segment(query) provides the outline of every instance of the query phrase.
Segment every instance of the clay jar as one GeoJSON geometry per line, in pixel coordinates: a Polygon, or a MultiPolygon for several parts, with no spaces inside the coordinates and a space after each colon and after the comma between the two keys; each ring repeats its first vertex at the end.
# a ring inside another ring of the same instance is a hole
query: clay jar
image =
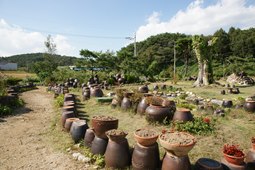
{"type": "Polygon", "coordinates": [[[67,101],[74,101],[75,99],[74,94],[67,94],[69,93],[65,94],[64,99],[65,103],[67,101]]]}
{"type": "Polygon", "coordinates": [[[71,111],[75,112],[75,107],[73,106],[63,106],[62,108],[63,112],[70,111],[71,111]]]}
{"type": "Polygon", "coordinates": [[[92,144],[92,140],[93,141],[95,136],[94,131],[94,130],[90,128],[88,129],[87,129],[85,134],[84,141],[84,145],[89,148],[91,148],[92,144]]]}
{"type": "Polygon", "coordinates": [[[84,139],[85,134],[86,130],[87,128],[88,130],[88,126],[85,120],[77,120],[79,121],[74,121],[72,124],[70,131],[71,136],[75,143],[77,143],[79,140],[84,139]]]}
{"type": "Polygon", "coordinates": [[[103,92],[99,86],[93,86],[95,87],[91,87],[90,90],[90,96],[93,97],[103,97],[103,92]]]}
{"type": "Polygon", "coordinates": [[[96,136],[95,136],[92,142],[91,148],[91,152],[94,154],[97,154],[104,155],[108,142],[108,141],[107,137],[106,139],[100,138],[96,136]]]}
{"type": "Polygon", "coordinates": [[[139,86],[138,91],[141,93],[148,93],[149,89],[147,85],[145,85],[140,87],[139,86]]]}
{"type": "Polygon", "coordinates": [[[249,100],[251,101],[246,101],[244,104],[244,109],[248,112],[255,113],[255,101],[253,100],[249,100]]]}
{"type": "Polygon", "coordinates": [[[172,120],[173,112],[172,113],[169,107],[167,107],[151,105],[147,107],[145,111],[147,120],[149,121],[156,122],[163,122],[164,119],[170,120],[171,118],[172,120]]]}
{"type": "Polygon", "coordinates": [[[181,108],[180,108],[176,110],[173,117],[173,121],[183,121],[181,122],[191,121],[193,120],[193,116],[190,111],[189,109],[181,108]]]}
{"type": "Polygon", "coordinates": [[[163,159],[162,166],[162,170],[191,170],[191,164],[188,156],[187,155],[185,156],[178,157],[171,154],[167,152],[164,157],[163,159]]]}
{"type": "Polygon", "coordinates": [[[66,119],[75,117],[75,115],[73,111],[66,111],[62,112],[61,120],[62,126],[62,127],[66,127],[65,126],[66,119]]]}
{"type": "Polygon", "coordinates": [[[152,94],[148,94],[147,92],[147,94],[145,93],[143,98],[142,99],[139,103],[137,107],[137,113],[142,114],[140,115],[144,115],[146,108],[149,106],[146,101],[146,97],[152,96],[152,94]]]}
{"type": "Polygon", "coordinates": [[[199,158],[195,164],[195,169],[198,170],[223,170],[223,168],[220,162],[218,162],[218,161],[207,158],[200,158],[200,160],[199,158]]]}
{"type": "Polygon", "coordinates": [[[230,100],[224,100],[222,104],[223,107],[230,108],[233,106],[233,102],[230,100]]]}
{"type": "Polygon", "coordinates": [[[137,129],[134,134],[135,139],[140,145],[145,146],[150,146],[155,144],[158,138],[158,133],[155,131],[151,129],[137,129]]]}
{"type": "Polygon", "coordinates": [[[131,100],[128,98],[134,93],[128,93],[128,92],[124,94],[124,97],[121,102],[121,107],[123,110],[127,110],[127,109],[131,108],[132,104],[131,100]]]}
{"type": "Polygon", "coordinates": [[[84,100],[88,100],[90,97],[90,89],[87,87],[85,87],[83,91],[83,98],[84,100]]]}
{"type": "Polygon", "coordinates": [[[107,138],[107,136],[105,134],[106,131],[113,129],[117,129],[118,127],[118,119],[114,118],[115,117],[103,116],[93,116],[92,121],[92,127],[94,130],[95,135],[99,137],[100,138],[108,139],[107,138]]]}
{"type": "Polygon", "coordinates": [[[156,143],[152,144],[154,145],[147,146],[143,146],[138,143],[137,143],[134,148],[134,150],[132,156],[132,168],[135,170],[152,170],[159,169],[160,165],[160,160],[158,144],[156,143]]]}
{"type": "Polygon", "coordinates": [[[79,118],[75,118],[71,117],[73,118],[67,118],[65,122],[64,129],[65,127],[65,131],[69,132],[73,122],[76,121],[81,120],[79,118]]]}
{"type": "Polygon", "coordinates": [[[67,101],[65,102],[64,102],[63,106],[74,106],[75,108],[75,102],[73,101],[67,101]]]}
{"type": "Polygon", "coordinates": [[[122,169],[127,167],[130,166],[131,162],[131,156],[127,139],[124,137],[128,134],[120,130],[109,130],[111,131],[107,131],[106,134],[107,135],[109,139],[106,150],[105,155],[105,159],[106,167],[111,168],[118,169],[122,169]]]}

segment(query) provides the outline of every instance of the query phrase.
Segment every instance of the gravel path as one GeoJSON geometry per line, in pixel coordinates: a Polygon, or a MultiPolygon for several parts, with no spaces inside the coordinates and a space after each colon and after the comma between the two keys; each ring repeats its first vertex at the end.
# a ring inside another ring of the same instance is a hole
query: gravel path
{"type": "Polygon", "coordinates": [[[72,159],[71,155],[65,154],[58,151],[54,150],[49,141],[47,137],[46,133],[50,126],[50,122],[53,117],[54,113],[53,104],[53,98],[52,94],[45,92],[45,88],[41,87],[39,89],[26,92],[22,93],[20,97],[24,100],[26,104],[25,107],[16,111],[17,115],[8,117],[0,120],[0,169],[3,170],[8,169],[12,170],[17,169],[27,169],[36,170],[40,169],[51,170],[58,170],[86,169],[86,165],[72,159]]]}

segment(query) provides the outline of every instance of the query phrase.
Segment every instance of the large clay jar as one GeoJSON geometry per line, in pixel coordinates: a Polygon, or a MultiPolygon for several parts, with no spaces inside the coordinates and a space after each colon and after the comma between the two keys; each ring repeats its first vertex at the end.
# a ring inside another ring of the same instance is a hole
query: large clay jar
{"type": "Polygon", "coordinates": [[[139,92],[142,93],[148,93],[149,89],[147,85],[143,85],[145,86],[140,86],[138,89],[139,92]]]}
{"type": "Polygon", "coordinates": [[[138,143],[137,143],[134,148],[134,150],[132,156],[132,168],[135,170],[155,170],[160,168],[160,160],[158,144],[156,143],[152,144],[154,145],[147,146],[143,146],[138,143]]]}
{"type": "Polygon", "coordinates": [[[255,111],[255,101],[253,100],[249,100],[251,101],[246,101],[244,104],[244,108],[246,111],[254,113],[255,111]]]}
{"type": "Polygon", "coordinates": [[[200,158],[200,160],[199,158],[195,164],[195,169],[198,170],[223,170],[223,167],[220,162],[217,161],[212,159],[206,158],[200,158]]]}
{"type": "Polygon", "coordinates": [[[65,122],[64,129],[65,127],[65,131],[69,132],[71,128],[73,122],[76,121],[81,120],[79,118],[75,118],[71,117],[73,118],[67,118],[65,122]]]}
{"type": "Polygon", "coordinates": [[[111,131],[107,131],[106,134],[107,135],[109,139],[106,150],[105,155],[105,163],[107,168],[119,169],[123,169],[130,166],[131,162],[131,156],[127,139],[124,137],[128,134],[124,132],[119,130],[109,130],[111,131]]]}
{"type": "Polygon", "coordinates": [[[95,87],[91,87],[90,90],[90,96],[93,97],[103,97],[103,92],[99,86],[93,86],[95,87]]]}
{"type": "Polygon", "coordinates": [[[84,141],[84,145],[89,148],[91,148],[92,144],[92,140],[93,141],[95,136],[94,131],[94,130],[90,128],[88,129],[87,129],[85,134],[84,141]]]}
{"type": "Polygon", "coordinates": [[[162,170],[191,170],[191,164],[188,156],[187,155],[185,156],[178,157],[171,154],[167,152],[164,157],[163,159],[162,166],[162,170]]]}
{"type": "Polygon", "coordinates": [[[73,111],[64,111],[66,112],[62,112],[61,121],[63,127],[65,127],[65,125],[66,119],[75,117],[75,115],[73,111]]]}
{"type": "Polygon", "coordinates": [[[70,130],[70,132],[71,136],[75,143],[77,143],[79,140],[84,139],[85,134],[86,130],[87,128],[88,130],[88,126],[85,120],[80,120],[73,122],[70,130]]]}
{"type": "Polygon", "coordinates": [[[114,118],[115,117],[105,116],[93,116],[92,121],[92,128],[94,129],[95,135],[99,137],[100,138],[108,139],[107,138],[107,136],[105,134],[106,131],[113,129],[117,129],[118,127],[118,119],[114,118]]]}
{"type": "Polygon", "coordinates": [[[151,96],[153,95],[150,94],[145,94],[141,101],[139,103],[137,107],[137,113],[141,114],[139,115],[144,115],[146,108],[149,106],[146,101],[146,97],[151,96]]]}
{"type": "Polygon", "coordinates": [[[190,111],[189,109],[181,108],[180,108],[176,110],[173,117],[173,121],[180,121],[184,122],[191,121],[193,120],[193,116],[190,111]]]}
{"type": "Polygon", "coordinates": [[[91,152],[94,154],[97,154],[104,155],[108,142],[108,139],[98,138],[100,137],[95,136],[92,142],[91,148],[91,152]]]}
{"type": "Polygon", "coordinates": [[[148,121],[155,122],[163,122],[163,120],[171,120],[173,116],[173,111],[172,113],[169,107],[167,107],[151,105],[147,107],[145,113],[146,111],[146,117],[148,121]]]}

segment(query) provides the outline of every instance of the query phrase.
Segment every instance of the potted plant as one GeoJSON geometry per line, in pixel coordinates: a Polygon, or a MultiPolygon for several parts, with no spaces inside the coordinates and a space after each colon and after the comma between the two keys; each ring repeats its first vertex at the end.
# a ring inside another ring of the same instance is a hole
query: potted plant
{"type": "Polygon", "coordinates": [[[137,129],[134,134],[135,139],[140,145],[145,146],[150,146],[157,142],[158,137],[158,133],[154,130],[150,129],[137,129]]]}
{"type": "Polygon", "coordinates": [[[230,163],[237,165],[241,165],[245,162],[244,161],[245,156],[243,152],[239,147],[239,145],[233,145],[235,144],[229,145],[231,144],[225,144],[223,148],[223,152],[225,160],[230,163]]]}
{"type": "Polygon", "coordinates": [[[251,140],[252,145],[252,149],[255,150],[255,137],[252,137],[251,140]]]}
{"type": "Polygon", "coordinates": [[[178,157],[186,156],[188,153],[194,146],[196,142],[196,141],[195,137],[188,133],[184,132],[175,132],[165,131],[159,136],[159,140],[162,147],[169,153],[178,157]]]}

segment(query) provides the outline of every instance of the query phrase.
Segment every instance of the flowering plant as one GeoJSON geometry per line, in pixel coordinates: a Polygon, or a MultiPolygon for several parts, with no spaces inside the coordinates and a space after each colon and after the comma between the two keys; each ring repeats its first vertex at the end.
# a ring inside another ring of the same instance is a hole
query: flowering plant
{"type": "Polygon", "coordinates": [[[244,155],[243,151],[239,148],[239,145],[236,145],[232,144],[234,145],[225,144],[223,148],[223,153],[224,153],[231,156],[239,157],[243,157],[244,155]]]}

